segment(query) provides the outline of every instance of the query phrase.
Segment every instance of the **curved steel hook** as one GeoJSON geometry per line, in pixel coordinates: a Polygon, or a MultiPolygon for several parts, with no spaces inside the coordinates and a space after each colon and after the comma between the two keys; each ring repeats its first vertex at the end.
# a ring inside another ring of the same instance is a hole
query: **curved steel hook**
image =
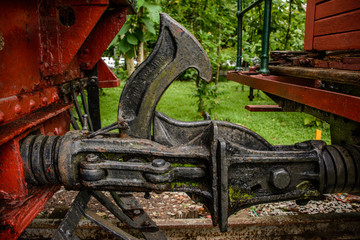
{"type": "Polygon", "coordinates": [[[162,95],[171,83],[182,73],[189,68],[196,68],[201,78],[208,82],[211,82],[212,72],[210,62],[205,51],[193,35],[168,15],[161,12],[160,16],[161,20],[161,27],[159,36],[155,47],[153,51],[149,56],[135,71],[130,77],[127,82],[120,98],[118,114],[118,124],[127,123],[128,129],[123,132],[132,137],[145,138],[151,138],[151,124],[156,106],[162,95]]]}

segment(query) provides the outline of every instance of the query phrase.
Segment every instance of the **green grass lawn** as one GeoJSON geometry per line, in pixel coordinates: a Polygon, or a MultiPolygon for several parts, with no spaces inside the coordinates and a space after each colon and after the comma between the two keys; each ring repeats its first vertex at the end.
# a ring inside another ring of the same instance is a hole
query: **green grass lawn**
{"type": "MultiPolygon", "coordinates": [[[[211,118],[215,120],[229,121],[246,127],[259,134],[272,144],[293,144],[297,142],[314,139],[316,129],[322,130],[322,139],[330,144],[330,129],[328,124],[324,123],[319,127],[313,126],[304,126],[304,119],[310,116],[303,113],[273,112],[275,113],[253,112],[249,112],[244,107],[249,104],[253,105],[260,104],[274,104],[274,102],[261,92],[255,98],[251,103],[248,99],[249,88],[247,86],[243,92],[240,84],[230,81],[219,82],[218,88],[219,95],[214,108],[211,114],[211,118]]],[[[160,101],[157,107],[157,111],[160,111],[175,119],[185,121],[192,121],[201,120],[197,108],[197,100],[194,96],[196,87],[194,82],[187,82],[175,81],[167,90],[160,101]]],[[[102,126],[108,125],[116,121],[118,103],[124,83],[122,81],[122,86],[117,88],[103,89],[100,99],[100,103],[102,120],[102,126]]]]}

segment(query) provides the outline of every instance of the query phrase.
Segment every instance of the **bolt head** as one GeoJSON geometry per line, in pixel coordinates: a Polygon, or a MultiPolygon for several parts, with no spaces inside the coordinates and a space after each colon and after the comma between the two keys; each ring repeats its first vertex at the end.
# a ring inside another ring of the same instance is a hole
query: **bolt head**
{"type": "Polygon", "coordinates": [[[90,162],[97,162],[98,160],[98,156],[94,154],[89,154],[86,156],[86,160],[90,162]]]}
{"type": "Polygon", "coordinates": [[[141,211],[137,209],[138,210],[134,210],[134,214],[136,215],[140,215],[141,211]]]}
{"type": "Polygon", "coordinates": [[[22,110],[21,106],[18,104],[16,104],[15,109],[14,109],[16,114],[20,114],[22,110]]]}
{"type": "Polygon", "coordinates": [[[154,159],[152,162],[152,166],[157,167],[161,167],[165,165],[165,160],[163,159],[154,159]]]}
{"type": "Polygon", "coordinates": [[[271,182],[275,188],[282,190],[288,187],[291,181],[291,178],[289,173],[283,168],[278,168],[280,169],[273,170],[271,173],[271,182]]]}

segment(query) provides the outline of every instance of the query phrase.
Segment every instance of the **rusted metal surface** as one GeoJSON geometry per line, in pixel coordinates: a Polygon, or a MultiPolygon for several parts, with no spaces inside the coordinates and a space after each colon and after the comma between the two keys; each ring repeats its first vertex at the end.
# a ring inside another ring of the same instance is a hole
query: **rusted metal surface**
{"type": "MultiPolygon", "coordinates": [[[[71,96],[63,88],[66,82],[81,79],[86,75],[81,66],[89,66],[98,62],[102,53],[109,44],[126,19],[126,12],[129,2],[124,1],[118,5],[114,4],[111,11],[105,11],[109,5],[109,0],[97,0],[93,1],[79,0],[36,1],[17,0],[0,2],[0,105],[0,212],[0,239],[16,239],[27,225],[38,213],[57,188],[57,185],[51,186],[34,186],[29,182],[25,182],[24,169],[24,163],[21,159],[19,146],[28,134],[43,134],[47,142],[58,137],[51,137],[57,135],[64,135],[70,128],[69,124],[70,120],[68,112],[73,107],[71,96]]],[[[47,156],[44,160],[39,158],[37,163],[43,167],[36,170],[36,176],[45,179],[41,172],[47,167],[51,167],[48,162],[51,158],[47,156]]],[[[52,155],[52,149],[47,148],[45,155],[52,155]]],[[[42,141],[36,146],[41,149],[42,141]]]]}
{"type": "Polygon", "coordinates": [[[312,107],[350,119],[357,122],[360,122],[360,115],[358,109],[360,109],[360,97],[334,92],[324,90],[292,83],[291,78],[273,75],[268,76],[258,75],[252,75],[252,76],[241,73],[233,72],[228,72],[228,79],[244,84],[271,94],[303,104],[312,107]]]}
{"type": "Polygon", "coordinates": [[[99,88],[107,88],[116,87],[120,86],[120,79],[118,79],[115,75],[102,59],[100,59],[98,63],[98,74],[99,88]]]}
{"type": "MultiPolygon", "coordinates": [[[[358,239],[360,236],[360,213],[352,213],[350,214],[323,214],[307,215],[285,216],[250,218],[251,217],[230,218],[228,232],[224,233],[213,227],[210,219],[158,219],[154,221],[169,239],[261,239],[358,239]]],[[[24,232],[20,239],[51,239],[60,221],[57,219],[35,219],[24,232]]],[[[87,220],[81,220],[75,232],[80,239],[117,239],[108,232],[103,230],[98,226],[87,220]]],[[[122,229],[130,233],[135,233],[128,228],[122,225],[122,229]]],[[[134,235],[140,237],[140,235],[134,235]]]]}

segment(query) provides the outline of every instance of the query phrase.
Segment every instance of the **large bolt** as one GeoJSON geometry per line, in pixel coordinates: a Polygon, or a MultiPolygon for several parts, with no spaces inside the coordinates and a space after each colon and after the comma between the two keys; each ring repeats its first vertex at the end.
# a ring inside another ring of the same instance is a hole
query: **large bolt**
{"type": "Polygon", "coordinates": [[[154,159],[152,162],[152,166],[157,167],[163,167],[165,164],[165,160],[163,159],[154,159]]]}
{"type": "Polygon", "coordinates": [[[274,187],[281,190],[284,189],[290,185],[291,179],[290,175],[285,169],[281,168],[274,170],[271,172],[271,176],[270,180],[274,187]]]}

